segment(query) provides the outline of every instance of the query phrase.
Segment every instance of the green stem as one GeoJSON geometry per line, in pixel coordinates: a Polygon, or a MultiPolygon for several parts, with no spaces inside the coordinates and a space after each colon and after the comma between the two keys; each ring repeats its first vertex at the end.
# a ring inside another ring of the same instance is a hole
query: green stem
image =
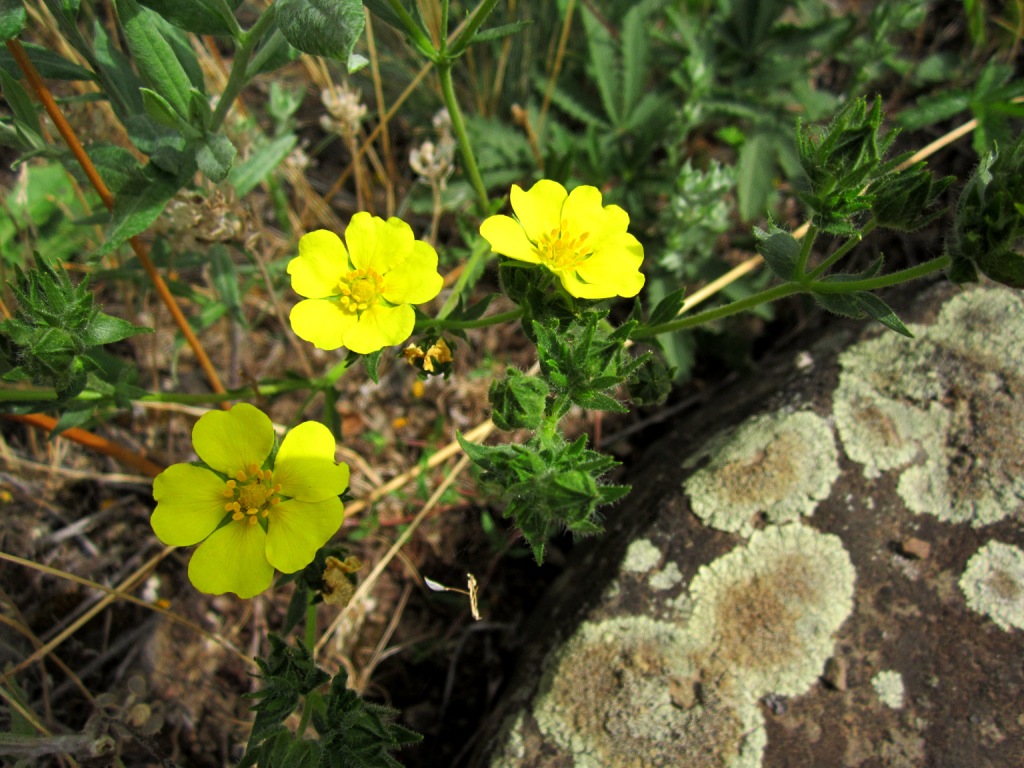
{"type": "Polygon", "coordinates": [[[896,285],[923,277],[927,275],[947,268],[952,260],[950,256],[944,255],[913,267],[885,275],[867,279],[852,281],[818,281],[813,284],[813,292],[825,294],[835,294],[859,291],[871,291],[896,285]]]}
{"type": "Polygon", "coordinates": [[[497,3],[497,0],[483,0],[452,44],[450,50],[453,56],[459,56],[471,44],[476,33],[480,27],[493,10],[497,3]]]}
{"type": "MultiPolygon", "coordinates": [[[[304,643],[311,656],[314,654],[316,641],[316,607],[311,598],[306,609],[304,643]]],[[[317,695],[314,691],[305,697],[301,718],[296,732],[297,738],[302,738],[307,728],[314,708],[312,697],[317,695]]]]}
{"type": "Polygon", "coordinates": [[[451,73],[452,59],[435,63],[444,101],[448,111],[466,174],[476,194],[478,214],[482,217],[490,214],[490,203],[466,129],[464,119],[455,94],[451,73]]]}
{"type": "Polygon", "coordinates": [[[798,279],[805,276],[806,267],[812,247],[818,231],[817,226],[811,225],[801,241],[801,248],[793,275],[798,279]]]}
{"type": "Polygon", "coordinates": [[[521,318],[524,313],[522,307],[509,311],[473,320],[445,320],[440,317],[434,320],[428,320],[422,328],[436,328],[442,330],[461,330],[486,327],[514,321],[521,318]]]}
{"type": "Polygon", "coordinates": [[[260,16],[250,29],[240,34],[240,40],[226,85],[213,115],[210,127],[211,132],[218,131],[235,100],[246,83],[246,74],[249,61],[257,45],[273,25],[276,13],[275,6],[271,4],[260,16]]]}
{"type": "Polygon", "coordinates": [[[490,251],[486,241],[480,240],[476,245],[470,257],[465,264],[461,273],[458,277],[451,293],[437,316],[438,320],[445,318],[455,309],[461,296],[466,289],[470,279],[475,277],[480,262],[490,251]]]}
{"type": "Polygon", "coordinates": [[[694,327],[750,309],[764,303],[768,303],[796,293],[802,292],[804,288],[800,284],[789,282],[733,302],[729,304],[702,312],[695,315],[680,318],[656,325],[638,329],[631,337],[636,340],[654,337],[663,333],[669,333],[694,327]]]}
{"type": "Polygon", "coordinates": [[[865,225],[859,233],[852,237],[839,248],[820,265],[807,275],[807,280],[814,280],[821,275],[842,258],[851,250],[862,241],[864,237],[876,228],[877,224],[877,219],[870,219],[865,225]]]}
{"type": "Polygon", "coordinates": [[[415,19],[409,14],[401,0],[388,0],[389,6],[400,20],[414,45],[426,56],[433,61],[438,53],[433,44],[415,19]]]}

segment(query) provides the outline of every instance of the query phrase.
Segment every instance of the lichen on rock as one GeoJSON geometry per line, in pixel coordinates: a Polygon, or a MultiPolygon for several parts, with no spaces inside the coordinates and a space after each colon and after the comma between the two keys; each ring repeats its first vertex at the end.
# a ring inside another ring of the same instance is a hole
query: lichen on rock
{"type": "Polygon", "coordinates": [[[864,475],[871,479],[886,471],[898,471],[898,493],[911,512],[932,514],[947,522],[968,522],[977,527],[989,524],[1024,510],[1024,315],[1024,302],[1014,293],[1004,289],[976,289],[947,300],[933,325],[910,325],[914,340],[889,334],[854,345],[840,356],[842,371],[833,404],[836,424],[846,455],[864,466],[864,475]]]}
{"type": "Polygon", "coordinates": [[[688,469],[709,456],[707,465],[691,475],[684,485],[694,512],[706,524],[716,529],[750,535],[759,516],[771,523],[789,522],[812,514],[819,501],[827,497],[839,472],[838,457],[831,429],[825,420],[811,411],[801,411],[794,413],[767,414],[750,419],[739,426],[712,439],[708,445],[684,464],[688,469]]]}
{"type": "Polygon", "coordinates": [[[964,573],[959,583],[968,605],[974,611],[986,615],[1003,630],[1009,631],[1013,628],[1024,629],[1024,551],[1017,547],[997,541],[990,541],[975,553],[968,562],[964,573]]]}
{"type": "Polygon", "coordinates": [[[699,667],[728,676],[748,695],[755,698],[771,693],[793,696],[803,693],[817,680],[833,650],[835,633],[852,611],[855,570],[839,538],[798,523],[757,531],[746,545],[735,549],[699,570],[689,589],[695,605],[686,629],[694,646],[700,650],[694,656],[699,667]]]}
{"type": "Polygon", "coordinates": [[[871,684],[881,702],[891,709],[902,709],[904,704],[905,688],[902,676],[899,672],[891,670],[882,670],[872,678],[871,684]]]}
{"type": "Polygon", "coordinates": [[[575,768],[657,768],[682,764],[694,768],[757,768],[766,740],[761,712],[753,700],[725,695],[711,686],[700,696],[692,695],[700,673],[688,660],[686,637],[677,625],[640,616],[584,624],[554,657],[545,674],[532,712],[541,732],[571,757],[575,768]]]}

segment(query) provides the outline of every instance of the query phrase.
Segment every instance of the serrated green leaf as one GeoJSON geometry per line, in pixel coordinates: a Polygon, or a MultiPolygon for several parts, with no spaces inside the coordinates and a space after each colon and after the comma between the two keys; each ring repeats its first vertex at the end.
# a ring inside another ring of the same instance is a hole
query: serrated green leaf
{"type": "Polygon", "coordinates": [[[362,360],[368,375],[375,385],[379,382],[379,367],[383,350],[378,350],[368,354],[362,355],[362,360]]]}
{"type": "Polygon", "coordinates": [[[796,271],[798,259],[801,249],[801,243],[787,232],[777,232],[758,242],[757,248],[774,274],[784,281],[791,281],[797,279],[796,271]]]}
{"type": "Polygon", "coordinates": [[[892,330],[908,338],[913,338],[913,335],[892,309],[881,299],[869,292],[857,292],[856,296],[861,306],[866,314],[892,330]]]}
{"type": "Polygon", "coordinates": [[[141,328],[126,320],[100,312],[94,316],[84,330],[83,339],[88,346],[94,347],[116,342],[141,333],[151,332],[151,329],[141,328]]]}
{"type": "Polygon", "coordinates": [[[306,53],[333,58],[348,64],[355,45],[362,33],[365,25],[364,5],[358,0],[278,0],[276,7],[276,19],[281,32],[291,45],[306,53]]]}

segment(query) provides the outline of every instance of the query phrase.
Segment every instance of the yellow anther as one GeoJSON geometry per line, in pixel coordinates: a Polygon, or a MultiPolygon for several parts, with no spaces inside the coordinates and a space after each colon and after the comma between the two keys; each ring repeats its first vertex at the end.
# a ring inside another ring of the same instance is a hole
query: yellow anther
{"type": "Polygon", "coordinates": [[[244,482],[247,480],[247,476],[244,470],[240,469],[234,475],[235,479],[239,482],[244,482]]]}
{"type": "Polygon", "coordinates": [[[249,519],[249,523],[252,524],[256,524],[257,522],[257,518],[255,517],[250,517],[249,519]]]}
{"type": "Polygon", "coordinates": [[[240,511],[236,511],[232,516],[232,520],[237,521],[242,520],[244,516],[240,511]]]}

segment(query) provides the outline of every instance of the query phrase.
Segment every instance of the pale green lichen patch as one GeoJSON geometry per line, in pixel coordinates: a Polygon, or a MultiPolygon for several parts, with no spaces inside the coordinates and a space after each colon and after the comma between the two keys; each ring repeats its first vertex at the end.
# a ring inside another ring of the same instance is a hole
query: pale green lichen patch
{"type": "Polygon", "coordinates": [[[992,540],[982,547],[969,561],[959,583],[968,605],[972,610],[988,616],[1002,629],[1008,631],[1012,628],[1024,629],[1024,551],[1015,546],[992,540]]]}
{"type": "Polygon", "coordinates": [[[915,340],[888,334],[853,346],[840,357],[842,371],[834,399],[835,424],[848,457],[863,465],[867,478],[889,470],[899,471],[898,492],[910,511],[934,515],[947,522],[967,522],[980,527],[1024,510],[1024,305],[1015,293],[1001,289],[969,291],[947,301],[933,326],[911,325],[915,340]]]}
{"type": "Polygon", "coordinates": [[[629,545],[621,566],[623,571],[638,573],[647,573],[658,565],[662,556],[661,552],[653,543],[646,539],[637,539],[629,545]]]}
{"type": "Polygon", "coordinates": [[[855,571],[839,538],[798,524],[767,528],[752,535],[747,545],[739,547],[699,570],[689,589],[695,605],[686,629],[698,651],[694,658],[698,667],[730,678],[751,697],[759,697],[769,693],[796,695],[803,693],[815,682],[833,651],[833,636],[852,611],[855,571]]]}
{"type": "Polygon", "coordinates": [[[842,379],[835,396],[834,409],[835,422],[845,444],[850,459],[864,465],[864,475],[869,478],[877,477],[881,472],[905,466],[917,459],[925,460],[928,456],[926,448],[944,441],[949,418],[945,409],[934,403],[927,410],[915,407],[905,402],[885,397],[863,379],[850,376],[842,379]]]}
{"type": "Polygon", "coordinates": [[[532,712],[541,732],[572,757],[574,768],[654,768],[680,765],[695,768],[755,768],[760,765],[766,738],[762,716],[755,702],[742,697],[728,697],[712,687],[699,696],[694,693],[700,675],[688,660],[685,636],[676,624],[635,617],[585,624],[557,654],[546,672],[532,712]]]}
{"type": "Polygon", "coordinates": [[[678,566],[675,562],[669,562],[664,568],[656,572],[651,575],[648,582],[651,589],[657,591],[661,591],[670,589],[682,581],[683,576],[678,566]]]}
{"type": "Polygon", "coordinates": [[[812,514],[819,501],[827,497],[839,473],[838,458],[831,429],[823,419],[809,410],[790,414],[771,414],[752,418],[735,429],[712,439],[704,450],[686,462],[685,467],[691,467],[710,456],[707,465],[692,475],[684,484],[695,513],[708,525],[717,529],[749,535],[760,517],[771,523],[789,522],[812,514]]]}
{"type": "Polygon", "coordinates": [[[900,673],[892,670],[882,670],[871,679],[871,684],[882,703],[893,709],[902,709],[904,705],[905,689],[903,679],[900,673]]]}

